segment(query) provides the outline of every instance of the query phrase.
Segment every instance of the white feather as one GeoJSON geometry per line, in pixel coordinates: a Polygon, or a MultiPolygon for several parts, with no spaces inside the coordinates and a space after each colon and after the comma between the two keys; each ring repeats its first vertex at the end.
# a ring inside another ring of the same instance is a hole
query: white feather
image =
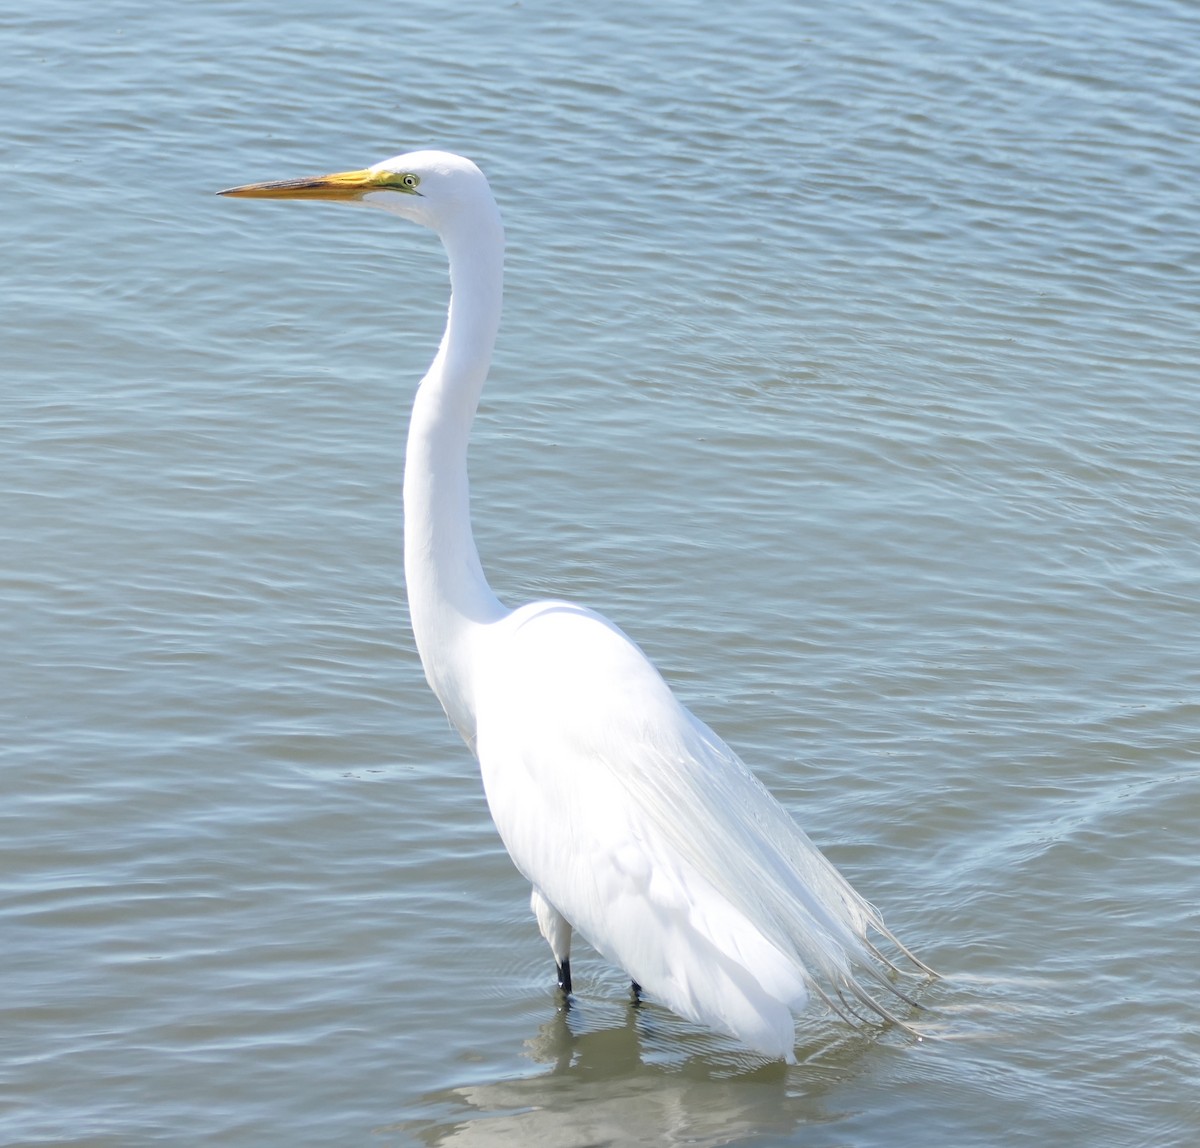
{"type": "Polygon", "coordinates": [[[669,1007],[686,1017],[732,1035],[768,1055],[791,1057],[794,1010],[803,1006],[810,984],[823,993],[857,983],[855,967],[871,965],[864,941],[868,927],[883,928],[876,913],[847,883],[734,753],[678,702],[641,649],[604,618],[569,603],[545,602],[526,606],[488,627],[477,648],[477,750],[491,813],[512,859],[551,905],[601,952],[669,1007]]]}

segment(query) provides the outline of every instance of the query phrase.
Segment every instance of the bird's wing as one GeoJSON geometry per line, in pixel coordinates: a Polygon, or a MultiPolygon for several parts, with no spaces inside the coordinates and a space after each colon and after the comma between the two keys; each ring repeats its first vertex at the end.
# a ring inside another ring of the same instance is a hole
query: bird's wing
{"type": "Polygon", "coordinates": [[[477,747],[488,801],[499,831],[518,868],[593,945],[682,1014],[746,1037],[746,1018],[713,1013],[750,1010],[782,1040],[784,1012],[802,1002],[806,987],[861,996],[855,968],[872,967],[867,933],[883,927],[875,910],[852,889],[736,755],[717,736],[680,705],[648,659],[621,631],[596,614],[565,603],[538,603],[511,614],[490,638],[477,683],[477,747]]]}

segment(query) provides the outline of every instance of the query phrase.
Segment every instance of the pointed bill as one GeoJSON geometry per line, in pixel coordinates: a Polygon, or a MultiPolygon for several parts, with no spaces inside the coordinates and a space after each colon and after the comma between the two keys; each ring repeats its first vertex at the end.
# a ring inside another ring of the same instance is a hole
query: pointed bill
{"type": "Polygon", "coordinates": [[[281,199],[358,200],[371,191],[389,190],[412,193],[413,188],[404,184],[396,173],[369,168],[313,177],[305,177],[248,184],[220,191],[220,195],[234,197],[281,199]]]}

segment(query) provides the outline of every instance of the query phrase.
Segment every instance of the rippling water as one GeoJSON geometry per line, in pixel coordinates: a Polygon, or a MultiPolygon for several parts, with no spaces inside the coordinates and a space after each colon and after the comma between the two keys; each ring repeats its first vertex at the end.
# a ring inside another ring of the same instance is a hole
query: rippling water
{"type": "Polygon", "coordinates": [[[3,414],[0,459],[0,952],[0,1141],[6,1144],[419,1144],[1192,1145],[1200,1135],[1196,1010],[1200,434],[1197,430],[1199,13],[1183,0],[984,3],[510,4],[79,4],[50,0],[4,17],[3,414]],[[653,1006],[630,1011],[621,974],[581,951],[574,1009],[556,1013],[548,954],[488,819],[475,769],[424,685],[408,628],[401,581],[399,478],[407,403],[437,341],[446,299],[445,263],[433,237],[368,212],[219,201],[211,192],[240,181],[360,166],[419,145],[465,151],[492,176],[511,246],[505,325],[472,450],[477,534],[493,583],[510,602],[552,592],[601,608],[640,640],[695,710],[728,738],[903,937],[948,976],[925,992],[944,1040],[850,1033],[815,1013],[800,1025],[797,1068],[762,1063],[653,1006]]]}

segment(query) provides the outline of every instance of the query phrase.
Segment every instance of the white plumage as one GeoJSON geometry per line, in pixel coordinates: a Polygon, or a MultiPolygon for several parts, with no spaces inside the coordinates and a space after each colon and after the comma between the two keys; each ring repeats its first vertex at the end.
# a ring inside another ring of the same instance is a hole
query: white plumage
{"type": "Polygon", "coordinates": [[[845,1017],[862,1004],[877,1018],[895,1018],[863,988],[863,980],[892,990],[889,965],[868,937],[872,930],[894,941],[877,914],[835,870],[735,754],[678,702],[640,649],[604,617],[567,602],[538,602],[510,611],[497,600],[484,578],[470,528],[466,445],[498,327],[502,290],[503,230],[487,181],[471,161],[442,152],[417,152],[340,175],[250,185],[225,193],[249,197],[353,199],[415,220],[438,231],[450,257],[452,292],[446,334],[414,401],[405,464],[405,568],[414,633],[429,682],[458,729],[477,755],[492,817],[512,859],[533,887],[532,907],[561,971],[568,963],[573,929],[658,1000],[684,1017],[735,1037],[769,1057],[793,1059],[795,1014],[814,991],[845,1017]]]}

